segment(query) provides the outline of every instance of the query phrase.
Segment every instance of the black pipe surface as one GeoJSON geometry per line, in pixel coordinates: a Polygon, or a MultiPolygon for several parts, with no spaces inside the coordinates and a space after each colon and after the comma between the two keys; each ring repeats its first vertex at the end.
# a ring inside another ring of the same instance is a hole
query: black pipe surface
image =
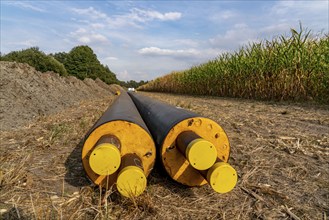
{"type": "Polygon", "coordinates": [[[92,127],[88,132],[86,136],[87,137],[98,127],[106,123],[113,121],[125,121],[133,123],[138,125],[148,132],[150,134],[151,134],[149,130],[140,115],[139,112],[134,104],[132,100],[126,92],[122,90],[120,96],[114,100],[113,104],[107,109],[99,119],[92,127]]]}
{"type": "Polygon", "coordinates": [[[149,129],[157,146],[161,147],[164,140],[168,133],[175,125],[183,120],[190,118],[196,117],[200,117],[199,115],[190,111],[167,104],[145,96],[138,94],[134,92],[128,92],[128,93],[132,99],[136,106],[145,123],[149,129]]]}

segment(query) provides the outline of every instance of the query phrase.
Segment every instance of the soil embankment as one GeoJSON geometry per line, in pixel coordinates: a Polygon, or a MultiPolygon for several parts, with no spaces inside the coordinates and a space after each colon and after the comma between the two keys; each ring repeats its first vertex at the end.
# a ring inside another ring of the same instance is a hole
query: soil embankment
{"type": "Polygon", "coordinates": [[[26,64],[10,62],[0,62],[1,74],[0,90],[1,96],[0,108],[1,130],[5,130],[27,126],[29,122],[32,122],[34,118],[60,112],[66,108],[77,105],[82,101],[100,99],[106,97],[113,96],[116,86],[110,86],[98,79],[94,80],[90,79],[86,79],[82,81],[72,76],[66,77],[60,77],[58,73],[50,72],[42,73],[37,71],[32,67],[26,64]]]}

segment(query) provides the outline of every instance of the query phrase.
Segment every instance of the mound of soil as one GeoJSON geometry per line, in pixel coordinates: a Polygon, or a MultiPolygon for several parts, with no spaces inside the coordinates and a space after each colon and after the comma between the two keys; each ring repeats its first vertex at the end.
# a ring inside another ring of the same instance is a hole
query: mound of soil
{"type": "Polygon", "coordinates": [[[84,100],[89,100],[98,99],[113,95],[119,87],[118,85],[108,85],[98,79],[94,80],[88,78],[82,81],[73,76],[63,77],[56,73],[52,72],[41,73],[37,71],[32,67],[26,64],[11,62],[0,62],[1,70],[1,88],[0,117],[1,123],[0,130],[7,130],[25,126],[35,118],[39,116],[43,116],[59,112],[67,108],[78,104],[84,100]]]}

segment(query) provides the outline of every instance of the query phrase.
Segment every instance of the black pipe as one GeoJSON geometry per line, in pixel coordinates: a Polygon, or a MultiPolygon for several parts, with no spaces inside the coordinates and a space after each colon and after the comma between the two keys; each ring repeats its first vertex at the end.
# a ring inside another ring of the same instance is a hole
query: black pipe
{"type": "Polygon", "coordinates": [[[189,118],[200,117],[199,115],[193,112],[164,103],[139,94],[134,92],[127,92],[130,96],[135,104],[139,112],[146,124],[150,131],[157,146],[160,147],[163,141],[167,135],[170,130],[178,123],[184,120],[189,118]]]}
{"type": "Polygon", "coordinates": [[[192,186],[200,186],[211,182],[211,187],[216,191],[222,193],[227,192],[234,188],[236,181],[236,171],[227,162],[229,157],[230,147],[228,138],[222,127],[212,120],[208,118],[200,116],[193,112],[167,104],[145,96],[135,93],[129,92],[129,94],[150,131],[156,144],[158,156],[167,173],[175,180],[185,185],[192,186]],[[222,162],[214,164],[217,161],[222,162]]]}
{"type": "Polygon", "coordinates": [[[130,96],[123,89],[119,95],[110,106],[91,128],[86,135],[82,151],[82,164],[88,176],[95,184],[110,188],[113,184],[120,185],[120,193],[124,191],[123,196],[128,196],[132,195],[137,196],[144,191],[146,178],[153,168],[156,156],[156,152],[155,145],[150,132],[140,115],[130,96]],[[121,163],[121,159],[126,157],[129,154],[133,154],[141,160],[142,170],[138,167],[126,167],[121,163]],[[144,181],[140,182],[140,178],[136,180],[136,176],[140,176],[144,181]],[[130,187],[136,190],[129,193],[130,187]]]}
{"type": "Polygon", "coordinates": [[[149,130],[140,115],[139,112],[129,96],[126,91],[121,90],[120,94],[109,107],[97,121],[87,133],[86,137],[87,137],[98,127],[106,123],[113,121],[125,121],[133,123],[138,125],[141,127],[150,134],[151,134],[149,130]]]}

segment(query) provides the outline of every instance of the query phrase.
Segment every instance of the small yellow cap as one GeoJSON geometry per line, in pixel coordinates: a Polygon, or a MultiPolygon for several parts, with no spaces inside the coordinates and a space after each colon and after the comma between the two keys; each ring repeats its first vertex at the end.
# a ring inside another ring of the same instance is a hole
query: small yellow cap
{"type": "Polygon", "coordinates": [[[118,175],[117,182],[117,188],[120,194],[126,197],[136,197],[143,193],[146,187],[147,181],[147,179],[142,169],[136,166],[128,166],[124,168],[123,168],[118,175]]]}
{"type": "Polygon", "coordinates": [[[107,143],[104,143],[97,146],[96,147],[92,152],[89,159],[89,164],[92,170],[96,173],[100,175],[108,175],[112,174],[118,170],[120,166],[121,162],[121,157],[119,149],[115,146],[111,144],[107,143]]]}
{"type": "Polygon", "coordinates": [[[199,138],[190,142],[187,147],[185,153],[186,151],[186,157],[191,165],[193,167],[198,170],[206,170],[210,168],[216,161],[217,157],[217,151],[214,145],[210,142],[201,138],[199,138]]]}
{"type": "Polygon", "coordinates": [[[235,186],[237,182],[237,173],[234,168],[227,163],[223,162],[217,162],[208,170],[207,175],[207,180],[208,182],[215,191],[219,193],[225,193],[231,191],[235,186]]]}

